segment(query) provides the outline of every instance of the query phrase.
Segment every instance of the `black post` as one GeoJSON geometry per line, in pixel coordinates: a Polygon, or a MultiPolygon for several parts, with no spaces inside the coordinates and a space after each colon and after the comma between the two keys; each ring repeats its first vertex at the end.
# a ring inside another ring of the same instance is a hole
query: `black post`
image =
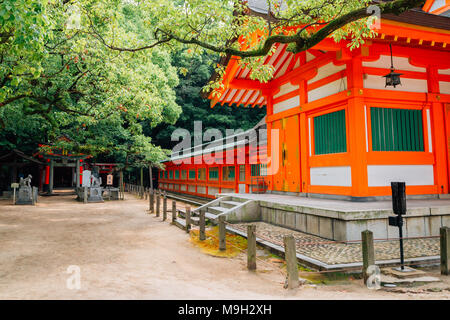
{"type": "Polygon", "coordinates": [[[397,215],[396,219],[390,219],[390,225],[396,225],[399,229],[400,246],[400,250],[401,270],[404,270],[404,257],[403,238],[403,234],[402,230],[403,224],[403,220],[402,215],[406,214],[406,201],[405,182],[391,182],[392,196],[393,212],[397,215]]]}
{"type": "Polygon", "coordinates": [[[399,230],[400,246],[400,256],[401,266],[401,270],[404,270],[404,257],[403,240],[403,231],[402,233],[403,220],[401,216],[398,216],[398,226],[399,230]]]}

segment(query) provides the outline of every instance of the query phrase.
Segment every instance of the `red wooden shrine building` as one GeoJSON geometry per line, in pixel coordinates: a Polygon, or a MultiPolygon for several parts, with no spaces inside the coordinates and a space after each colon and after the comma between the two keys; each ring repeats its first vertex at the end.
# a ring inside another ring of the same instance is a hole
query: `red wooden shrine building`
{"type": "MultiPolygon", "coordinates": [[[[45,165],[40,167],[39,176],[39,191],[46,191],[50,194],[52,194],[55,187],[58,188],[64,188],[77,187],[83,185],[83,171],[88,169],[91,170],[95,168],[102,177],[102,181],[105,183],[107,174],[112,173],[117,164],[111,163],[97,163],[85,162],[92,156],[84,154],[75,154],[71,153],[66,150],[54,147],[53,145],[39,145],[40,149],[35,155],[42,160],[45,165]]],[[[61,139],[69,140],[65,137],[61,137],[61,139]]]]}
{"type": "MultiPolygon", "coordinates": [[[[269,192],[305,195],[325,195],[357,200],[367,200],[390,195],[390,181],[406,181],[408,195],[437,195],[449,193],[450,85],[450,7],[448,1],[428,1],[423,8],[411,10],[399,15],[382,15],[378,37],[366,41],[363,47],[350,51],[345,40],[337,43],[327,38],[311,49],[297,54],[288,53],[284,44],[276,44],[276,52],[265,58],[265,63],[274,65],[274,78],[265,84],[249,79],[250,70],[238,64],[238,57],[228,57],[224,80],[224,90],[218,99],[211,97],[211,105],[266,106],[267,114],[265,120],[268,132],[268,161],[264,176],[269,192]],[[400,74],[401,85],[387,86],[383,76],[391,72],[391,58],[395,72],[400,74]],[[277,130],[278,136],[271,134],[273,129],[277,130]]],[[[163,188],[171,189],[170,185],[186,185],[172,190],[210,197],[220,191],[249,192],[252,168],[250,164],[241,168],[235,165],[233,182],[229,181],[229,169],[213,165],[186,165],[179,167],[167,161],[165,172],[159,175],[163,188]],[[238,176],[242,169],[246,174],[242,182],[238,176]],[[239,187],[244,180],[245,188],[239,187]]],[[[261,11],[258,1],[249,1],[253,14],[261,11]]],[[[254,165],[254,173],[261,174],[254,165]]]]}

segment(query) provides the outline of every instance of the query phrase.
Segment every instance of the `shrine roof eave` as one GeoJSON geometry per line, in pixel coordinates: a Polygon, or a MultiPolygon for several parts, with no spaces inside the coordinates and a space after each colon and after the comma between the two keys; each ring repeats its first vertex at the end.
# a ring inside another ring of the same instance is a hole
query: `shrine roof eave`
{"type": "MultiPolygon", "coordinates": [[[[399,15],[391,14],[382,14],[381,17],[382,18],[381,22],[382,30],[379,32],[388,34],[403,33],[413,31],[408,35],[413,39],[415,35],[414,30],[417,30],[417,37],[424,38],[437,37],[437,39],[431,39],[440,42],[446,42],[447,37],[450,37],[450,17],[439,15],[430,14],[419,9],[411,9],[399,15]]],[[[229,54],[228,56],[222,57],[218,64],[226,66],[225,74],[227,73],[231,57],[229,54]]],[[[201,96],[206,99],[210,99],[212,107],[216,102],[212,96],[211,92],[202,92],[201,96]]],[[[261,12],[250,10],[251,14],[262,16],[267,18],[267,15],[262,15],[261,12]]],[[[211,76],[210,81],[216,79],[218,75],[215,73],[211,76]]],[[[402,37],[405,34],[401,34],[402,37]]]]}
{"type": "Polygon", "coordinates": [[[44,165],[45,164],[32,156],[29,156],[25,154],[21,151],[17,149],[14,149],[9,152],[5,154],[0,156],[0,161],[11,156],[16,155],[24,159],[35,163],[40,165],[44,165]]]}
{"type": "Polygon", "coordinates": [[[66,155],[68,156],[63,155],[45,154],[40,155],[45,159],[52,159],[50,160],[60,159],[65,160],[63,159],[70,160],[83,160],[92,156],[88,155],[66,155]]]}

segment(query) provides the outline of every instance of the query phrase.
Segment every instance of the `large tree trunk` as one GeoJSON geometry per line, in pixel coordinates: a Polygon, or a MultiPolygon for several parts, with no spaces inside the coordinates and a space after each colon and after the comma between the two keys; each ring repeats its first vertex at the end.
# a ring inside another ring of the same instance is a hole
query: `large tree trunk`
{"type": "Polygon", "coordinates": [[[152,172],[152,166],[150,162],[149,167],[149,177],[150,183],[150,187],[153,191],[153,187],[152,172]]]}

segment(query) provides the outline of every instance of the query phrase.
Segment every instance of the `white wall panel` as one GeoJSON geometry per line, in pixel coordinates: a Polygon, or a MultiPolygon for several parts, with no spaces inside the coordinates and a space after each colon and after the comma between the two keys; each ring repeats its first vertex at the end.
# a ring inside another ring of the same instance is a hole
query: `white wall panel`
{"type": "Polygon", "coordinates": [[[308,102],[310,102],[329,96],[345,90],[346,90],[347,84],[347,77],[345,77],[329,83],[325,85],[315,89],[308,92],[308,102]]]}
{"type": "Polygon", "coordinates": [[[300,101],[299,96],[295,96],[291,98],[275,104],[273,106],[273,114],[278,113],[292,108],[297,107],[300,105],[300,101]]]}
{"type": "Polygon", "coordinates": [[[390,186],[392,182],[398,181],[399,182],[405,182],[407,186],[420,185],[434,185],[434,174],[432,165],[368,165],[368,186],[390,186]]]}
{"type": "Polygon", "coordinates": [[[219,193],[219,189],[216,187],[208,187],[208,195],[213,195],[213,196],[217,193],[219,193]]]}
{"type": "Polygon", "coordinates": [[[440,93],[446,94],[450,94],[450,82],[448,82],[440,81],[439,83],[440,93]]]}
{"type": "Polygon", "coordinates": [[[273,96],[273,98],[277,98],[281,96],[291,92],[299,89],[299,85],[293,85],[289,82],[286,83],[280,86],[280,90],[277,94],[273,96]]]}
{"type": "MultiPolygon", "coordinates": [[[[413,71],[420,72],[426,72],[426,68],[418,67],[414,66],[409,63],[409,59],[405,57],[395,57],[394,55],[393,60],[393,64],[395,69],[398,70],[413,71]]],[[[381,55],[379,59],[371,62],[365,61],[362,63],[364,67],[388,68],[390,68],[391,64],[391,57],[388,55],[381,55]]]]}
{"type": "Polygon", "coordinates": [[[316,167],[310,168],[310,175],[311,185],[332,186],[352,186],[351,179],[351,166],[340,166],[338,167],[316,167]]]}
{"type": "Polygon", "coordinates": [[[385,78],[375,75],[366,75],[364,82],[364,88],[384,90],[393,90],[411,92],[427,92],[427,81],[423,79],[415,79],[401,78],[402,85],[400,85],[395,88],[391,87],[385,87],[385,78]]]}
{"type": "Polygon", "coordinates": [[[313,78],[309,80],[308,79],[308,84],[315,82],[338,72],[346,69],[346,65],[336,66],[331,62],[319,68],[318,71],[317,75],[313,78]]]}

